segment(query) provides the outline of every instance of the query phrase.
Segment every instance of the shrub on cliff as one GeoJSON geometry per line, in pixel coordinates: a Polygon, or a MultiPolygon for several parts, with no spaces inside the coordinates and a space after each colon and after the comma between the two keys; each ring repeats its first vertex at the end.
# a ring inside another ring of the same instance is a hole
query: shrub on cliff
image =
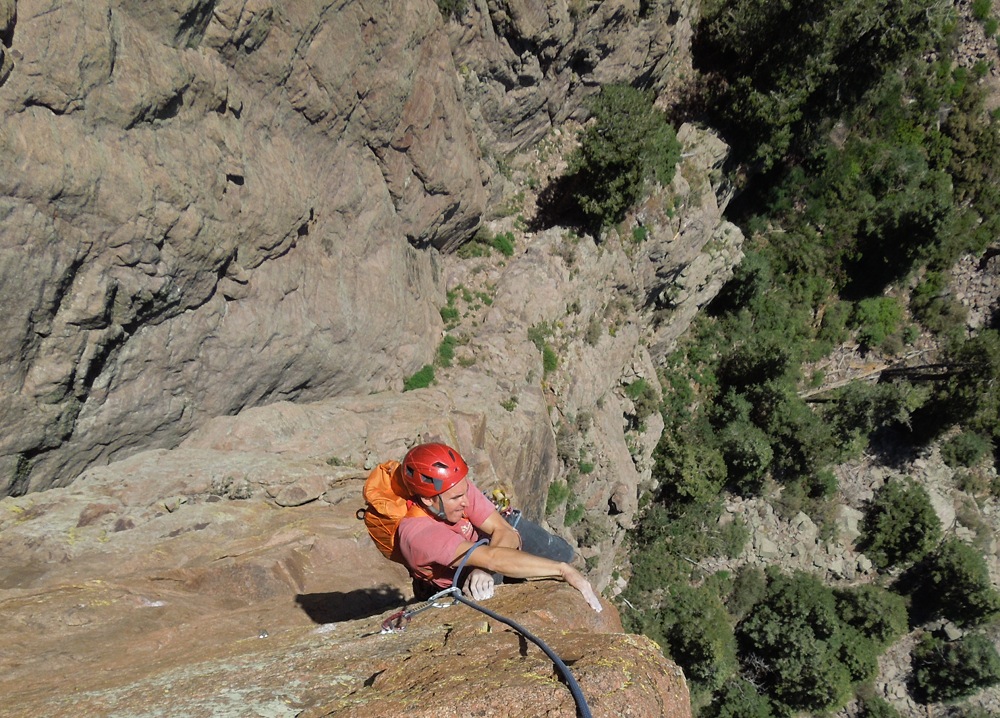
{"type": "Polygon", "coordinates": [[[791,711],[824,711],[841,707],[850,695],[852,683],[865,677],[871,671],[877,652],[871,644],[860,641],[859,631],[840,621],[835,594],[816,577],[801,571],[786,576],[771,570],[766,595],[753,608],[737,629],[744,668],[755,669],[762,684],[769,686],[769,695],[775,703],[791,711]]]}
{"type": "Polygon", "coordinates": [[[889,480],[876,492],[869,505],[862,521],[859,547],[878,568],[883,569],[911,563],[920,559],[935,546],[941,535],[941,523],[931,505],[927,491],[911,480],[889,480]]]}
{"type": "Polygon", "coordinates": [[[971,695],[981,689],[1000,683],[1000,657],[990,640],[979,634],[968,634],[951,643],[927,634],[913,652],[913,693],[920,702],[925,703],[954,700],[971,695]]]}
{"type": "Polygon", "coordinates": [[[647,181],[666,185],[672,180],[680,157],[680,147],[674,130],[662,112],[654,107],[654,93],[636,89],[627,85],[614,84],[603,87],[590,106],[595,121],[583,132],[580,146],[569,159],[569,172],[577,178],[575,198],[587,219],[601,228],[615,224],[623,218],[626,211],[642,197],[647,181]]]}
{"type": "Polygon", "coordinates": [[[713,691],[719,688],[736,673],[737,665],[735,637],[728,616],[720,598],[714,591],[706,587],[694,588],[684,585],[674,586],[662,616],[664,624],[663,633],[667,642],[668,653],[683,669],[686,677],[693,682],[698,689],[713,691]]]}
{"type": "Polygon", "coordinates": [[[914,591],[914,606],[929,617],[943,617],[965,627],[979,625],[1000,615],[1000,592],[993,588],[986,562],[980,552],[956,538],[951,538],[944,541],[939,548],[915,569],[917,586],[914,591]]]}

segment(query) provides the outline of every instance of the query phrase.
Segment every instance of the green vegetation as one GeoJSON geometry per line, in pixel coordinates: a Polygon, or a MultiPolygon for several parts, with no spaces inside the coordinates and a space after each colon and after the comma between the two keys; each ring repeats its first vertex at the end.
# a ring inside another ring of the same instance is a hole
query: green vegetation
{"type": "Polygon", "coordinates": [[[435,363],[441,367],[450,367],[454,358],[454,353],[455,347],[458,341],[453,335],[446,335],[439,346],[435,363]]]}
{"type": "Polygon", "coordinates": [[[460,314],[458,309],[453,304],[449,304],[439,310],[440,315],[446,326],[454,326],[460,320],[460,314]]]}
{"type": "Polygon", "coordinates": [[[471,240],[461,246],[456,252],[458,256],[465,259],[489,256],[492,251],[496,251],[507,257],[513,256],[515,249],[515,238],[513,232],[509,231],[494,235],[488,228],[481,226],[471,240]]]}
{"type": "MultiPolygon", "coordinates": [[[[963,253],[980,254],[1000,236],[1000,120],[987,111],[979,78],[988,67],[961,68],[953,60],[958,25],[951,5],[927,0],[812,0],[802,3],[749,0],[708,0],[695,35],[700,93],[686,110],[720,131],[734,150],[732,180],[741,190],[727,212],[747,236],[744,262],[663,363],[657,406],[666,427],[654,455],[653,490],[641,498],[641,512],[629,546],[632,568],[622,620],[656,639],[686,670],[699,716],[776,716],[834,711],[859,694],[862,716],[895,716],[893,708],[867,690],[880,654],[910,627],[940,616],[967,628],[997,620],[1000,604],[976,547],[946,539],[927,492],[912,480],[893,479],[877,491],[864,512],[859,546],[893,584],[846,590],[828,588],[811,575],[745,570],[732,577],[707,572],[708,559],[739,553],[746,528],[720,520],[725,492],[768,498],[785,517],[804,510],[826,536],[838,486],[833,467],[891,441],[920,451],[946,436],[941,456],[988,492],[985,465],[1000,458],[1000,334],[993,327],[966,335],[965,312],[948,286],[949,269],[963,253]],[[854,338],[876,363],[918,340],[934,339],[940,349],[926,364],[883,371],[879,382],[823,387],[822,372],[804,368],[854,338]]],[[[603,95],[608,105],[586,135],[574,167],[621,177],[578,198],[589,220],[604,227],[617,223],[651,177],[633,166],[620,171],[600,157],[633,156],[640,143],[617,123],[621,109],[647,107],[631,96],[603,95]]],[[[993,658],[971,639],[972,646],[936,645],[924,652],[916,688],[927,701],[956,698],[993,681],[993,658]],[[957,669],[962,664],[976,666],[972,676],[957,669]]],[[[972,9],[983,24],[993,19],[989,2],[972,9]]]]}
{"type": "Polygon", "coordinates": [[[435,378],[435,371],[433,365],[428,364],[421,368],[420,370],[404,380],[403,392],[422,388],[426,388],[432,384],[435,378]]]}
{"type": "Polygon", "coordinates": [[[915,611],[919,612],[921,618],[945,618],[961,626],[978,626],[1000,616],[1000,592],[993,588],[985,561],[981,553],[969,545],[955,538],[948,538],[913,571],[906,584],[914,586],[912,599],[915,611]]]}
{"type": "Polygon", "coordinates": [[[542,354],[543,372],[546,375],[554,371],[558,368],[559,360],[558,355],[554,348],[549,344],[548,340],[554,333],[554,328],[546,321],[528,328],[528,338],[542,354]]]}
{"type": "Polygon", "coordinates": [[[900,714],[896,709],[883,698],[876,696],[866,696],[861,700],[860,718],[899,718],[900,714]]]}
{"type": "Polygon", "coordinates": [[[564,526],[571,527],[579,523],[584,517],[586,513],[586,508],[581,504],[578,503],[568,506],[564,516],[564,526]]]}
{"type": "Polygon", "coordinates": [[[755,685],[746,680],[737,678],[727,683],[715,694],[713,702],[700,714],[708,718],[774,718],[768,698],[759,693],[755,685]]]}
{"type": "Polygon", "coordinates": [[[854,310],[851,320],[853,325],[857,330],[858,341],[862,346],[870,348],[877,347],[885,348],[890,337],[898,331],[903,317],[903,308],[895,298],[888,297],[864,298],[854,306],[854,310]]]}
{"type": "Polygon", "coordinates": [[[719,595],[709,586],[694,588],[682,585],[676,587],[667,610],[661,614],[661,640],[672,657],[680,664],[684,666],[686,678],[709,690],[720,688],[725,682],[734,676],[738,668],[736,639],[729,618],[719,595]]]}
{"type": "Polygon", "coordinates": [[[634,404],[637,417],[641,423],[649,416],[658,411],[660,402],[658,394],[653,384],[642,377],[625,386],[624,393],[634,404]]]}
{"type": "Polygon", "coordinates": [[[892,480],[887,483],[877,491],[865,514],[861,528],[862,534],[859,546],[878,568],[885,569],[899,565],[908,565],[923,558],[936,545],[941,535],[941,524],[930,503],[929,497],[923,488],[911,481],[892,480]]]}
{"type": "Polygon", "coordinates": [[[971,467],[977,464],[985,457],[991,454],[993,449],[992,442],[988,439],[975,432],[961,432],[944,443],[941,448],[942,457],[946,464],[952,468],[963,467],[971,467]]]}
{"type": "Polygon", "coordinates": [[[773,686],[771,692],[772,700],[793,710],[820,711],[840,707],[849,695],[852,672],[843,660],[844,641],[833,592],[811,575],[799,573],[791,576],[776,575],[771,578],[765,598],[756,605],[740,625],[739,634],[743,650],[762,659],[761,677],[773,686]]]}
{"type": "Polygon", "coordinates": [[[555,351],[550,345],[545,344],[542,349],[543,371],[546,375],[556,370],[559,362],[557,353],[555,351]]]}
{"type": "Polygon", "coordinates": [[[565,482],[556,480],[549,485],[546,503],[546,515],[550,515],[559,509],[559,507],[566,503],[570,493],[569,485],[565,482]]]}
{"type": "Polygon", "coordinates": [[[673,178],[680,155],[680,149],[675,132],[664,114],[653,106],[654,94],[625,85],[606,85],[595,98],[591,107],[594,122],[583,132],[579,149],[569,158],[569,172],[575,175],[577,190],[574,196],[587,220],[599,229],[612,226],[621,221],[626,213],[643,195],[649,183],[668,184],[673,178]]]}
{"type": "Polygon", "coordinates": [[[437,0],[437,5],[441,13],[444,17],[457,19],[463,16],[467,9],[467,0],[437,0]]]}
{"type": "Polygon", "coordinates": [[[980,634],[967,634],[958,640],[950,643],[926,634],[914,653],[914,675],[915,693],[919,701],[925,703],[956,700],[971,695],[981,689],[1000,683],[1000,659],[991,641],[980,634]]]}

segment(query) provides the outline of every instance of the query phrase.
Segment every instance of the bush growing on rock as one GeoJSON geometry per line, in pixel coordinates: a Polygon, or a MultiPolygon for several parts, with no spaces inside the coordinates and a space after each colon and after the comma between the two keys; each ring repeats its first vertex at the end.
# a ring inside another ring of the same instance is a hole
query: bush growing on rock
{"type": "Polygon", "coordinates": [[[924,637],[913,652],[913,692],[918,701],[925,703],[955,700],[972,694],[984,688],[1000,683],[1000,657],[991,641],[981,634],[967,634],[957,641],[948,642],[928,634],[924,637]]]}
{"type": "Polygon", "coordinates": [[[666,638],[669,655],[683,668],[686,677],[694,682],[699,689],[714,691],[735,674],[737,666],[735,637],[725,609],[718,595],[704,586],[697,588],[681,585],[674,588],[662,617],[664,623],[663,634],[666,638]]]}
{"type": "Polygon", "coordinates": [[[613,84],[604,87],[594,99],[591,109],[595,121],[582,134],[580,148],[569,158],[569,171],[578,179],[575,198],[586,217],[601,228],[620,222],[626,211],[641,198],[647,182],[656,182],[666,186],[673,178],[680,155],[680,147],[674,130],[662,112],[654,107],[654,93],[638,90],[627,85],[613,84]]]}
{"type": "Polygon", "coordinates": [[[765,696],[761,695],[753,684],[741,678],[737,678],[727,683],[715,696],[713,702],[700,714],[706,718],[773,718],[770,701],[765,696]]]}
{"type": "Polygon", "coordinates": [[[919,560],[934,547],[941,535],[941,523],[933,509],[926,491],[910,479],[889,481],[876,492],[867,509],[862,521],[859,547],[877,567],[884,570],[897,565],[905,565],[919,560]]]}
{"type": "Polygon", "coordinates": [[[421,368],[420,370],[404,380],[403,392],[429,387],[434,382],[435,376],[435,371],[433,365],[428,364],[421,368]]]}
{"type": "Polygon", "coordinates": [[[837,708],[845,703],[851,692],[852,674],[842,660],[845,636],[837,611],[834,593],[816,577],[802,572],[784,576],[772,571],[766,595],[751,611],[738,627],[737,633],[744,665],[751,661],[759,667],[759,679],[769,687],[771,699],[793,711],[823,711],[837,708]]]}
{"type": "Polygon", "coordinates": [[[926,616],[946,618],[961,626],[977,626],[1000,615],[1000,592],[993,588],[988,569],[983,557],[976,549],[956,538],[948,539],[915,570],[918,584],[914,592],[914,604],[926,616]]]}

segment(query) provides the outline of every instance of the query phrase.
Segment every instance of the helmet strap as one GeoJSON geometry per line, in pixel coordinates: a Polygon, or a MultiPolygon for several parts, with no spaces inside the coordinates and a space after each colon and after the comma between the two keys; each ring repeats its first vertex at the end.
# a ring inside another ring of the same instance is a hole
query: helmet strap
{"type": "Polygon", "coordinates": [[[444,520],[446,519],[446,513],[443,505],[443,501],[440,494],[434,497],[437,501],[437,507],[429,507],[432,514],[439,519],[444,520]]]}

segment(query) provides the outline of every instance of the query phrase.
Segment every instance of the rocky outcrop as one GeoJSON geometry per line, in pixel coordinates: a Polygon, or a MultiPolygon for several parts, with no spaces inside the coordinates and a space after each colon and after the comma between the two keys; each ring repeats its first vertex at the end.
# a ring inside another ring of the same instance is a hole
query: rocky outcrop
{"type": "Polygon", "coordinates": [[[172,445],[206,418],[264,402],[388,388],[419,366],[433,348],[440,294],[435,285],[433,257],[413,247],[445,243],[474,227],[486,201],[475,139],[460,106],[440,19],[434,4],[417,2],[398,14],[383,5],[261,2],[21,2],[6,37],[15,65],[0,88],[0,220],[3,224],[2,330],[4,486],[15,494],[68,481],[84,466],[145,446],[172,445]]]}
{"type": "MultiPolygon", "coordinates": [[[[726,148],[707,131],[681,127],[684,158],[672,186],[659,188],[619,229],[598,240],[557,228],[529,230],[506,205],[556,176],[528,176],[542,144],[559,139],[564,157],[588,98],[606,81],[640,81],[667,93],[688,64],[689,6],[616,0],[588,5],[558,0],[473,1],[461,20],[444,20],[435,3],[298,0],[99,0],[85,3],[0,0],[0,299],[6,309],[0,321],[0,495],[0,604],[4,608],[2,686],[11,715],[108,714],[220,714],[239,704],[269,715],[396,714],[429,714],[573,715],[573,702],[544,659],[504,627],[453,607],[447,624],[424,612],[405,636],[380,637],[371,628],[409,597],[405,571],[375,554],[354,514],[366,469],[420,440],[441,439],[460,447],[482,489],[502,488],[530,518],[552,523],[579,547],[578,564],[607,595],[662,426],[650,407],[658,362],[739,261],[742,236],[720,218],[729,191],[718,183],[726,148]],[[466,260],[452,254],[486,217],[493,231],[516,231],[515,254],[466,260]],[[434,359],[446,329],[456,352],[429,387],[400,393],[404,379],[434,359]],[[554,483],[566,489],[560,501],[547,498],[554,483]]],[[[623,634],[610,604],[598,619],[563,585],[504,586],[494,607],[519,619],[568,658],[596,715],[690,715],[684,679],[649,641],[623,634]]]]}
{"type": "Polygon", "coordinates": [[[516,0],[500,3],[475,0],[463,22],[448,25],[456,61],[474,117],[483,117],[491,151],[501,157],[536,144],[549,132],[570,120],[586,118],[584,101],[606,84],[625,81],[642,83],[664,93],[679,87],[691,70],[690,42],[697,5],[685,0],[667,7],[631,0],[614,0],[593,5],[555,0],[516,0]]]}
{"type": "Polygon", "coordinates": [[[462,22],[446,21],[431,0],[408,0],[404,3],[243,0],[70,1],[0,1],[0,285],[0,387],[7,398],[0,410],[0,493],[20,494],[70,482],[85,466],[111,461],[143,448],[172,446],[208,418],[283,399],[302,401],[395,388],[433,356],[442,325],[437,311],[444,301],[437,250],[449,251],[467,239],[507,182],[497,167],[510,150],[527,148],[566,118],[583,116],[583,101],[603,82],[640,79],[666,90],[685,67],[690,20],[686,5],[671,9],[623,0],[585,7],[561,1],[474,2],[462,22]]]}
{"type": "MultiPolygon", "coordinates": [[[[0,684],[8,716],[117,715],[258,715],[284,716],[381,715],[576,716],[573,697],[544,653],[505,624],[462,605],[415,613],[402,633],[383,635],[379,629],[412,596],[406,571],[380,556],[356,516],[365,469],[357,445],[371,452],[366,461],[397,455],[404,447],[396,432],[413,428],[403,420],[419,406],[448,409],[437,392],[425,391],[399,402],[377,396],[341,403],[337,399],[309,405],[277,404],[216,421],[174,450],[144,452],[106,467],[92,468],[69,487],[0,500],[0,602],[5,618],[0,627],[0,684]]],[[[590,610],[575,590],[555,581],[502,586],[484,607],[518,623],[547,644],[569,666],[594,715],[691,716],[685,678],[648,638],[624,634],[614,606],[606,602],[600,615],[590,610]]],[[[451,416],[469,415],[468,421],[440,419],[431,428],[452,428],[471,446],[482,420],[467,404],[451,416]]],[[[488,458],[495,441],[480,436],[481,449],[469,449],[474,474],[487,486],[495,469],[488,458]]]]}

